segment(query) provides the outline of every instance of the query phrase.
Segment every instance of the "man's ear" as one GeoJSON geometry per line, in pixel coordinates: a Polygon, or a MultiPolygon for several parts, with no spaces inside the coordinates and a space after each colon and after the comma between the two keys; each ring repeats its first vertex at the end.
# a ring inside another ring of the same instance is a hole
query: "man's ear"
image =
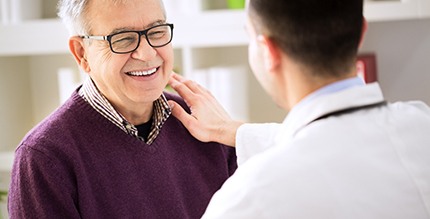
{"type": "Polygon", "coordinates": [[[362,28],[360,41],[359,45],[359,49],[362,45],[365,37],[365,35],[367,31],[368,25],[367,21],[363,16],[362,28]]]}
{"type": "Polygon", "coordinates": [[[260,35],[257,39],[261,46],[263,54],[262,53],[263,56],[265,67],[267,71],[272,72],[275,68],[279,67],[279,65],[281,61],[281,52],[279,48],[273,40],[266,36],[260,35]]]}
{"type": "Polygon", "coordinates": [[[91,69],[86,58],[86,54],[85,50],[84,43],[83,39],[77,36],[72,36],[69,40],[69,48],[76,61],[81,68],[86,72],[89,73],[91,69]]]}

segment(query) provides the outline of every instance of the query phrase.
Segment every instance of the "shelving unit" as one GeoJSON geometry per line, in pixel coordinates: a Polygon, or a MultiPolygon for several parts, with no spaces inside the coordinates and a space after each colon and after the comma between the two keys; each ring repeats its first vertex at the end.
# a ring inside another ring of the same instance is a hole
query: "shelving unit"
{"type": "Polygon", "coordinates": [[[61,21],[58,19],[50,18],[52,19],[45,19],[25,21],[19,24],[1,25],[0,28],[1,37],[0,44],[0,56],[25,56],[32,55],[55,54],[64,54],[68,52],[68,33],[61,21]]]}
{"type": "MultiPolygon", "coordinates": [[[[216,47],[220,46],[227,47],[247,44],[247,36],[244,30],[245,11],[241,10],[237,10],[217,9],[218,10],[204,10],[201,12],[192,14],[174,13],[168,14],[169,22],[175,23],[175,30],[174,45],[176,48],[197,47],[216,47]]],[[[63,25],[59,19],[53,18],[25,21],[16,24],[0,25],[0,33],[2,34],[0,44],[0,56],[32,55],[47,54],[68,53],[67,43],[68,35],[63,25]],[[36,43],[39,42],[45,42],[49,39],[49,43],[36,43]]],[[[365,17],[370,22],[425,18],[430,16],[430,0],[388,0],[380,1],[366,1],[364,9],[365,17]]]]}
{"type": "Polygon", "coordinates": [[[409,19],[416,19],[425,18],[430,16],[430,1],[426,0],[370,0],[366,1],[365,0],[364,13],[369,22],[384,21],[402,20],[409,19]]]}

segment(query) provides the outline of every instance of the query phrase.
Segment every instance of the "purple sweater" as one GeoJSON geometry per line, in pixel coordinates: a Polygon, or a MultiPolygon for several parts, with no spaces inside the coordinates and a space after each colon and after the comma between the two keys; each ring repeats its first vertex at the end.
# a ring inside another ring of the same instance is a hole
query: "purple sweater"
{"type": "MultiPolygon", "coordinates": [[[[167,120],[155,142],[149,145],[127,134],[97,112],[75,92],[67,102],[27,134],[17,149],[12,175],[8,207],[11,218],[93,218],[200,218],[213,194],[234,171],[237,167],[234,149],[215,143],[203,143],[193,138],[177,119],[172,116],[167,120]]],[[[176,96],[166,93],[167,99],[174,99],[185,107],[184,102],[176,96]]]]}

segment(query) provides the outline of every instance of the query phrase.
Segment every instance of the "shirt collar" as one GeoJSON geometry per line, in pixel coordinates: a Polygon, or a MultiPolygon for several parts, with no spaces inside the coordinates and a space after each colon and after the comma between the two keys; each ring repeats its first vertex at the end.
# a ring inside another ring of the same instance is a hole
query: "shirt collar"
{"type": "Polygon", "coordinates": [[[327,85],[315,91],[307,96],[294,107],[296,107],[300,108],[301,105],[305,105],[315,99],[321,96],[333,93],[347,89],[354,86],[360,86],[365,85],[364,81],[359,77],[353,77],[355,78],[350,78],[338,81],[327,85]]]}
{"type": "MultiPolygon", "coordinates": [[[[81,89],[79,90],[79,94],[97,111],[107,119],[117,126],[125,132],[143,141],[145,140],[141,137],[140,138],[137,128],[122,116],[100,92],[97,88],[93,81],[88,77],[84,82],[81,89]]],[[[147,144],[152,144],[158,135],[163,125],[170,115],[171,114],[171,110],[164,94],[162,94],[158,99],[154,101],[153,122],[150,132],[148,136],[147,144]]]]}
{"type": "Polygon", "coordinates": [[[384,100],[381,90],[378,83],[366,84],[359,78],[353,78],[336,82],[323,87],[312,93],[306,97],[292,108],[284,120],[280,133],[276,138],[278,140],[287,141],[291,140],[298,131],[317,118],[325,114],[336,111],[353,107],[357,107],[376,103],[384,100]]]}

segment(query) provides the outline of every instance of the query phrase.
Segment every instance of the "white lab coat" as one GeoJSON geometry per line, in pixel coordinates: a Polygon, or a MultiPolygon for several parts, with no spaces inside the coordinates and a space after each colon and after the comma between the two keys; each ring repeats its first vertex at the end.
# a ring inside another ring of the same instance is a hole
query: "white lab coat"
{"type": "Polygon", "coordinates": [[[303,219],[310,218],[351,219],[415,219],[430,218],[430,108],[420,102],[395,103],[379,107],[364,109],[311,122],[316,118],[327,113],[341,109],[375,103],[384,100],[378,83],[370,85],[355,87],[315,99],[302,107],[293,109],[282,124],[242,125],[238,131],[236,144],[239,166],[236,172],[213,197],[203,218],[247,218],[280,218],[303,219]]]}

